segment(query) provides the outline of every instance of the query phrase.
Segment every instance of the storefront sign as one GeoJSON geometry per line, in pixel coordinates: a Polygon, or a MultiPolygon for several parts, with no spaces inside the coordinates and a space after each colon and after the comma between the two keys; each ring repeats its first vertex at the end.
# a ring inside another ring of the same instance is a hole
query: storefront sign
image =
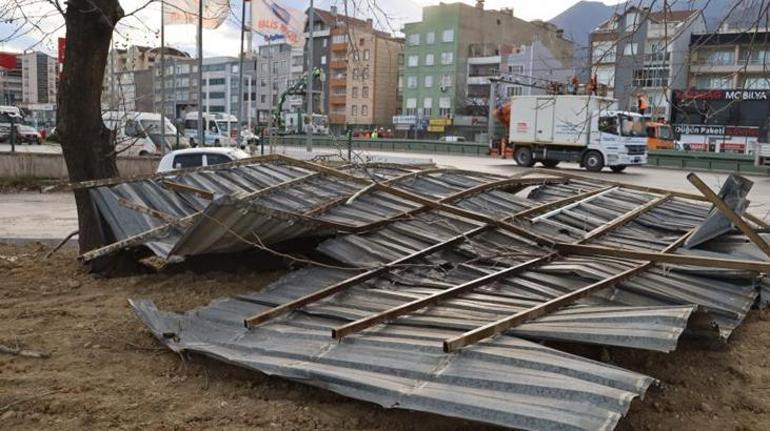
{"type": "Polygon", "coordinates": [[[765,101],[770,100],[770,91],[766,90],[756,90],[734,89],[728,90],[677,90],[673,92],[677,100],[704,100],[708,101],[735,100],[758,101],[765,101]]]}
{"type": "Polygon", "coordinates": [[[675,133],[682,135],[695,135],[718,136],[734,136],[759,137],[759,128],[757,127],[716,125],[703,125],[681,124],[674,124],[673,127],[675,133]]]}

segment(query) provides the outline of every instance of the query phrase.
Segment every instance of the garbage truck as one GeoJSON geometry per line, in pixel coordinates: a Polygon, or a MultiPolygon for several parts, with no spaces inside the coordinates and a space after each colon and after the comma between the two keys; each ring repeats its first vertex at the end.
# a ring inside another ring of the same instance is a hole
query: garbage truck
{"type": "Polygon", "coordinates": [[[600,171],[606,166],[615,172],[622,172],[628,165],[644,165],[647,161],[647,134],[644,117],[638,113],[616,110],[616,100],[590,95],[541,95],[535,96],[513,96],[510,103],[509,143],[512,147],[514,159],[518,165],[530,167],[539,162],[550,169],[562,162],[576,162],[589,171],[600,171]]]}

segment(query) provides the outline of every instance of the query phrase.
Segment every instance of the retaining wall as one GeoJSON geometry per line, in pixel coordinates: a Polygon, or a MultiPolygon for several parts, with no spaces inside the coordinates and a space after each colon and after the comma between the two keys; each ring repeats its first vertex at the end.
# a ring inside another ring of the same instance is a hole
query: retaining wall
{"type": "MultiPolygon", "coordinates": [[[[0,177],[11,178],[31,178],[68,180],[68,175],[66,166],[62,154],[23,153],[19,152],[14,153],[4,152],[0,154],[0,177]]],[[[117,157],[117,166],[121,176],[127,176],[151,174],[156,171],[159,161],[158,157],[117,157]]]]}

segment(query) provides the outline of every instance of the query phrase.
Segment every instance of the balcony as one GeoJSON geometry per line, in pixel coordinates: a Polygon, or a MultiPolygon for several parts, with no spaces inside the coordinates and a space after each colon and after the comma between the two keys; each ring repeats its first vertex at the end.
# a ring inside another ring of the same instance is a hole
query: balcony
{"type": "Polygon", "coordinates": [[[343,105],[343,107],[346,103],[346,96],[345,94],[339,95],[341,94],[333,94],[329,96],[329,103],[332,105],[343,105]]]}
{"type": "Polygon", "coordinates": [[[493,75],[489,76],[469,76],[467,79],[467,85],[490,85],[490,78],[494,77],[497,75],[493,75]]]}
{"type": "Polygon", "coordinates": [[[343,60],[337,59],[333,59],[329,64],[330,69],[340,69],[344,70],[346,69],[348,64],[347,60],[341,59],[343,60]]]}
{"type": "Polygon", "coordinates": [[[492,56],[478,57],[468,57],[468,65],[485,65],[494,64],[499,65],[501,62],[501,56],[497,55],[492,56]]]}
{"type": "Polygon", "coordinates": [[[347,52],[348,48],[348,44],[344,42],[342,43],[332,43],[331,46],[331,51],[334,52],[347,52]]]}
{"type": "Polygon", "coordinates": [[[335,77],[330,79],[329,80],[329,84],[330,88],[343,86],[344,88],[347,84],[346,77],[339,78],[335,77]]]}

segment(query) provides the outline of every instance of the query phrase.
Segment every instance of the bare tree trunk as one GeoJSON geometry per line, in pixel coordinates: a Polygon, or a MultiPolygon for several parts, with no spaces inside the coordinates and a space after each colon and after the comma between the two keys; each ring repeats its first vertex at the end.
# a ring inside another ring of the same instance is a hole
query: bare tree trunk
{"type": "MultiPolygon", "coordinates": [[[[61,145],[70,180],[74,182],[113,177],[118,175],[114,151],[114,142],[111,138],[111,132],[103,125],[101,109],[102,84],[114,26],[125,15],[118,0],[69,0],[65,14],[66,32],[66,47],[64,64],[58,91],[56,129],[61,138],[61,145]]],[[[87,191],[80,190],[75,192],[79,227],[79,245],[81,253],[104,245],[104,239],[94,207],[87,191]]]]}

